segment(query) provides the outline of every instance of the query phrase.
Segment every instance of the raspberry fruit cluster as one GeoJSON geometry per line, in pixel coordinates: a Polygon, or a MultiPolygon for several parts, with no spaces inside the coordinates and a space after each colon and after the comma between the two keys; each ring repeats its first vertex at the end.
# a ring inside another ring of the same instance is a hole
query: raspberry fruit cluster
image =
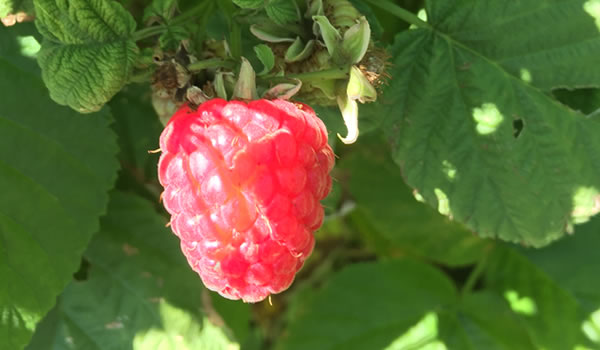
{"type": "Polygon", "coordinates": [[[206,287],[219,293],[226,298],[257,302],[288,288],[297,272],[311,253],[314,245],[313,233],[322,224],[324,212],[320,201],[327,196],[331,187],[330,172],[334,165],[334,155],[327,141],[328,137],[325,126],[308,105],[280,100],[229,101],[213,99],[193,109],[186,105],[180,108],[170,120],[160,138],[159,180],[164,188],[162,198],[165,208],[171,215],[171,229],[181,240],[181,248],[190,265],[200,276],[206,287]]]}

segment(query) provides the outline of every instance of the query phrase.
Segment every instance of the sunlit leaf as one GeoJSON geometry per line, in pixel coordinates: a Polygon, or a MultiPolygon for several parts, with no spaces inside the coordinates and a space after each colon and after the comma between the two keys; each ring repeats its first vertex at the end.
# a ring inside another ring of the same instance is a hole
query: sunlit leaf
{"type": "Polygon", "coordinates": [[[118,2],[111,0],[74,0],[70,1],[48,0],[35,0],[37,18],[35,23],[45,39],[42,43],[42,48],[38,56],[43,78],[53,100],[62,105],[66,105],[82,113],[97,111],[125,85],[132,71],[138,49],[132,36],[136,26],[135,20],[118,2]]]}
{"type": "Polygon", "coordinates": [[[428,22],[437,29],[417,29],[399,34],[391,50],[394,60],[389,85],[369,115],[382,115],[382,126],[394,148],[394,159],[401,167],[406,180],[432,207],[447,206],[447,214],[484,237],[498,237],[504,240],[542,246],[562,236],[575,223],[583,221],[598,212],[593,200],[581,200],[581,191],[595,191],[600,188],[599,123],[560,104],[538,88],[584,84],[599,68],[590,64],[576,65],[579,59],[589,60],[599,55],[598,34],[592,18],[583,9],[583,1],[542,3],[527,1],[470,6],[464,1],[433,2],[428,3],[428,22]],[[546,56],[550,47],[554,47],[552,57],[564,57],[561,61],[547,59],[549,66],[526,60],[539,52],[539,59],[546,56]],[[515,65],[519,57],[530,66],[531,81],[524,81],[515,65]],[[565,21],[565,28],[555,25],[557,16],[564,16],[563,11],[580,20],[565,21]],[[568,74],[560,74],[559,63],[569,67],[568,74]],[[536,84],[537,74],[552,78],[536,84]],[[543,28],[549,28],[551,35],[538,33],[543,28]],[[578,26],[573,35],[566,27],[578,26]],[[534,18],[539,25],[530,25],[534,18]]]}

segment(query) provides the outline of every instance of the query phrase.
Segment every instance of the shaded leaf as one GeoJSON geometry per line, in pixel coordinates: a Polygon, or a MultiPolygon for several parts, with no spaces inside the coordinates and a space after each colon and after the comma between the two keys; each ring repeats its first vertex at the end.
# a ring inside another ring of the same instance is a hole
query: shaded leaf
{"type": "Polygon", "coordinates": [[[149,88],[139,85],[129,85],[118,94],[109,104],[115,119],[113,126],[118,135],[120,150],[119,157],[125,171],[133,172],[141,182],[157,178],[157,164],[159,155],[151,153],[159,148],[158,142],[160,134],[164,128],[151,105],[151,93],[149,88]]]}
{"type": "Polygon", "coordinates": [[[55,311],[55,320],[45,324],[56,329],[55,333],[42,329],[29,348],[35,349],[37,344],[53,344],[52,349],[182,349],[239,349],[238,345],[229,340],[224,331],[214,323],[220,321],[210,306],[210,300],[198,277],[189,267],[179,250],[177,239],[165,226],[166,219],[158,215],[146,200],[118,192],[113,192],[108,213],[102,221],[100,233],[95,236],[85,256],[90,265],[86,281],[73,281],[62,295],[55,311]]]}
{"type": "Polygon", "coordinates": [[[382,349],[407,330],[429,312],[434,312],[455,302],[456,292],[451,282],[440,272],[424,264],[403,260],[389,262],[356,264],[346,268],[332,277],[325,286],[312,297],[304,308],[295,310],[297,314],[290,326],[287,336],[278,344],[280,349],[292,350],[297,349],[362,349],[382,349]]]}
{"type": "Polygon", "coordinates": [[[600,280],[595,278],[600,270],[600,258],[597,253],[600,242],[600,219],[596,218],[580,227],[576,235],[567,237],[549,247],[537,250],[531,249],[507,247],[496,249],[490,260],[489,267],[486,273],[486,285],[513,301],[513,309],[520,314],[523,323],[529,327],[538,346],[550,349],[566,349],[582,343],[585,339],[582,330],[582,325],[592,313],[600,309],[600,280]]]}
{"type": "Polygon", "coordinates": [[[138,49],[132,37],[136,24],[132,16],[117,1],[91,0],[75,0],[66,2],[55,0],[35,0],[37,18],[35,22],[38,29],[45,38],[38,58],[44,81],[50,92],[51,97],[59,104],[66,105],[82,113],[97,111],[125,85],[132,71],[138,49]]]}
{"type": "Polygon", "coordinates": [[[294,1],[284,0],[270,0],[268,4],[265,8],[265,10],[269,18],[274,22],[279,25],[284,26],[289,23],[295,22],[299,20],[299,14],[298,10],[294,1]]]}
{"type": "Polygon", "coordinates": [[[233,0],[233,3],[243,8],[256,9],[264,6],[266,1],[267,0],[233,0]]]}
{"type": "Polygon", "coordinates": [[[450,349],[477,350],[481,349],[492,350],[512,350],[516,349],[523,350],[538,350],[527,330],[510,308],[507,302],[500,297],[490,292],[478,292],[467,295],[462,299],[457,314],[445,313],[441,315],[439,339],[450,349]]]}
{"type": "Polygon", "coordinates": [[[424,204],[417,201],[409,188],[405,186],[398,169],[389,156],[387,148],[379,146],[375,142],[366,143],[363,137],[360,149],[368,150],[345,157],[338,165],[349,178],[347,182],[348,189],[356,201],[356,205],[366,216],[373,228],[366,230],[365,235],[382,235],[396,248],[405,253],[422,257],[449,265],[462,265],[475,262],[481,255],[486,245],[485,241],[480,239],[460,225],[445,218],[424,204]]]}
{"type": "MultiPolygon", "coordinates": [[[[80,258],[91,236],[98,228],[98,216],[104,212],[108,197],[106,193],[114,182],[118,165],[115,158],[117,150],[115,136],[109,127],[111,118],[107,108],[90,118],[83,119],[73,111],[59,106],[50,100],[42,81],[31,67],[29,58],[6,53],[4,45],[0,51],[0,90],[4,93],[0,114],[0,186],[3,198],[0,202],[0,278],[4,287],[0,289],[0,315],[0,336],[2,348],[18,349],[27,343],[35,325],[54,305],[56,296],[61,292],[79,266],[80,258]]],[[[0,28],[0,42],[5,42],[14,31],[0,28]]]]}
{"type": "Polygon", "coordinates": [[[293,307],[293,317],[287,333],[276,349],[384,349],[388,350],[413,349],[446,349],[477,350],[481,349],[524,350],[537,350],[528,331],[519,318],[510,308],[506,300],[490,292],[480,292],[465,295],[459,299],[450,280],[434,268],[427,265],[406,260],[351,265],[336,274],[319,291],[306,294],[306,301],[299,300],[293,307]]]}

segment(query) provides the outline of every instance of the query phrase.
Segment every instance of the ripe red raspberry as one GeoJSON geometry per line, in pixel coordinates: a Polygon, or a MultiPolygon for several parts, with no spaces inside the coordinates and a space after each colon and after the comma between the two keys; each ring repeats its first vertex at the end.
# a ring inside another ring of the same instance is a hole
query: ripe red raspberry
{"type": "Polygon", "coordinates": [[[181,248],[191,266],[201,277],[206,287],[230,299],[242,299],[246,302],[259,302],[272,293],[278,293],[288,288],[314,246],[313,232],[322,225],[323,211],[320,201],[330,192],[331,184],[330,171],[334,164],[334,155],[327,141],[327,133],[324,124],[307,105],[280,100],[258,100],[247,103],[214,99],[202,104],[196,111],[185,105],[177,111],[167,125],[160,138],[161,155],[159,163],[159,178],[164,190],[162,198],[165,207],[171,215],[171,227],[181,241],[181,248]]]}

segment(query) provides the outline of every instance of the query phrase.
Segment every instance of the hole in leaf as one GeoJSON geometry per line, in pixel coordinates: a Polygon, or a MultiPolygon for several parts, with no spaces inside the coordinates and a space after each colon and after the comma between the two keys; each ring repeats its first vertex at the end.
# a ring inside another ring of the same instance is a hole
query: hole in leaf
{"type": "Polygon", "coordinates": [[[515,119],[513,122],[513,136],[516,138],[518,138],[522,131],[524,126],[522,119],[515,119]]]}

